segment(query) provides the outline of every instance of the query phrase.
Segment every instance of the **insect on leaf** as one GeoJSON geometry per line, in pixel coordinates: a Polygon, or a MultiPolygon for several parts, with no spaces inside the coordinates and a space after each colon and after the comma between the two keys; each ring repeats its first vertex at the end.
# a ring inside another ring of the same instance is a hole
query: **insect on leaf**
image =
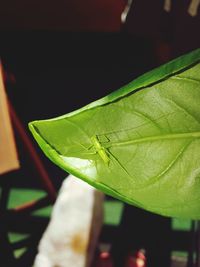
{"type": "Polygon", "coordinates": [[[34,121],[29,124],[31,132],[46,155],[56,164],[68,172],[73,174],[106,193],[128,203],[155,213],[167,216],[200,219],[200,213],[200,48],[143,75],[127,85],[105,97],[69,114],[54,119],[34,121]]]}

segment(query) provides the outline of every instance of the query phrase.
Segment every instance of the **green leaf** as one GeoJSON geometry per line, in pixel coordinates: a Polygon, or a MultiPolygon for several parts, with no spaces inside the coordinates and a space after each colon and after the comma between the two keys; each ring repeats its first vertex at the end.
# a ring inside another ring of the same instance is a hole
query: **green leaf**
{"type": "Polygon", "coordinates": [[[17,206],[23,205],[24,203],[39,199],[40,198],[44,197],[46,194],[44,191],[35,189],[21,188],[12,188],[10,192],[10,194],[8,204],[8,208],[11,209],[16,207],[17,206]]]}
{"type": "Polygon", "coordinates": [[[14,250],[14,254],[15,258],[20,258],[27,250],[27,248],[25,247],[23,248],[21,248],[14,250]]]}
{"type": "Polygon", "coordinates": [[[123,201],[161,215],[196,219],[200,218],[200,63],[200,48],[186,55],[172,61],[138,78],[134,81],[111,94],[76,111],[54,119],[35,121],[29,124],[30,130],[46,155],[56,164],[68,172],[73,174],[106,193],[123,201]]]}
{"type": "Polygon", "coordinates": [[[190,231],[192,227],[192,221],[190,219],[174,218],[171,221],[171,226],[172,230],[177,231],[177,230],[180,231],[190,231]]]}
{"type": "Polygon", "coordinates": [[[104,203],[104,224],[109,225],[118,226],[120,223],[123,211],[124,206],[122,202],[121,201],[105,200],[104,203]]]}
{"type": "Polygon", "coordinates": [[[27,234],[14,232],[9,232],[8,235],[9,241],[12,243],[18,242],[19,241],[27,238],[31,235],[27,234]]]}

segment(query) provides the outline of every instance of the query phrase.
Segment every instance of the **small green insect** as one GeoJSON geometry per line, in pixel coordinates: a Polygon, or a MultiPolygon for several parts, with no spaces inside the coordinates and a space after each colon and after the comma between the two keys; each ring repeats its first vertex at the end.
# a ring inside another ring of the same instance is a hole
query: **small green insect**
{"type": "Polygon", "coordinates": [[[110,161],[110,159],[107,152],[106,148],[103,147],[98,140],[97,136],[93,136],[91,139],[93,144],[96,151],[102,159],[106,165],[108,165],[110,161]]]}

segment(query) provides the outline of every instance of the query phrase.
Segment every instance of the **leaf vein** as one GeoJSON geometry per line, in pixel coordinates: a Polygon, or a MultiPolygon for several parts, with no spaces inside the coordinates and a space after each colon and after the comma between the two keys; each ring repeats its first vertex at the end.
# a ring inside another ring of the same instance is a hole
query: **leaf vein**
{"type": "Polygon", "coordinates": [[[196,139],[200,138],[200,132],[190,132],[186,133],[179,133],[160,135],[154,136],[150,136],[136,139],[127,141],[117,142],[111,142],[106,144],[105,142],[104,146],[105,148],[121,146],[131,145],[140,143],[151,142],[166,140],[186,139],[192,139],[190,138],[196,139]]]}
{"type": "Polygon", "coordinates": [[[192,78],[185,77],[177,75],[170,77],[170,79],[184,80],[185,81],[198,84],[199,86],[200,82],[200,81],[196,79],[192,78]]]}
{"type": "Polygon", "coordinates": [[[183,107],[179,104],[173,100],[166,97],[165,99],[169,102],[175,106],[180,110],[184,112],[184,113],[188,115],[192,118],[199,124],[200,124],[200,121],[192,114],[185,108],[183,107]]]}
{"type": "Polygon", "coordinates": [[[164,169],[157,175],[153,177],[148,179],[148,183],[147,181],[144,186],[143,185],[142,189],[147,186],[155,184],[161,177],[169,171],[180,158],[186,150],[191,143],[193,141],[190,141],[188,142],[180,149],[171,162],[167,165],[165,169],[164,169]]]}

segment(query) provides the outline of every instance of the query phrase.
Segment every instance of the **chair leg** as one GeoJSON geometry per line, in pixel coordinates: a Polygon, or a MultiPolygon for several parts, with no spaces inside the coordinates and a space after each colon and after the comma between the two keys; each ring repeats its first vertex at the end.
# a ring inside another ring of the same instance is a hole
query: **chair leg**
{"type": "Polygon", "coordinates": [[[196,260],[195,267],[200,267],[200,222],[198,221],[196,221],[196,227],[197,225],[196,230],[197,228],[196,233],[196,260]]]}
{"type": "Polygon", "coordinates": [[[47,192],[53,204],[56,198],[56,191],[50,179],[48,174],[45,169],[40,159],[39,158],[35,149],[23,126],[16,113],[11,103],[9,102],[8,101],[9,106],[10,114],[14,127],[19,134],[26,149],[39,175],[39,177],[43,186],[47,192]]]}

